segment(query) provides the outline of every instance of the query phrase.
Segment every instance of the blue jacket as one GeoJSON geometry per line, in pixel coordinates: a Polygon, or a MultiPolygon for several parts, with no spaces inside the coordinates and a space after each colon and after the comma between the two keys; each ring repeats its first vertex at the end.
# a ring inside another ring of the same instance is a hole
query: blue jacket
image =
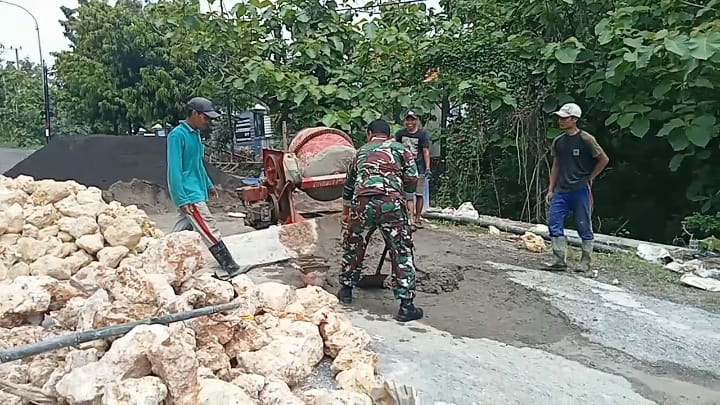
{"type": "Polygon", "coordinates": [[[206,171],[203,160],[204,154],[204,146],[201,141],[200,132],[189,126],[184,120],[170,132],[167,138],[167,176],[169,192],[174,204],[178,207],[189,204],[208,201],[208,190],[214,186],[206,171]]]}

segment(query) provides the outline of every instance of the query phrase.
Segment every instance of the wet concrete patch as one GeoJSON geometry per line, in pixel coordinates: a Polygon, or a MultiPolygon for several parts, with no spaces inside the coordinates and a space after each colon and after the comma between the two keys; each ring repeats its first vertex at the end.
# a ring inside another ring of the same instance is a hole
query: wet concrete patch
{"type": "Polygon", "coordinates": [[[416,281],[416,287],[418,291],[430,294],[437,294],[448,293],[457,290],[461,281],[463,281],[465,269],[459,266],[452,266],[451,268],[443,267],[434,267],[432,272],[426,272],[422,270],[417,270],[416,281]]]}
{"type": "MultiPolygon", "coordinates": [[[[425,317],[421,322],[427,324],[456,336],[476,338],[488,338],[511,344],[532,345],[556,342],[577,330],[562,313],[550,305],[540,294],[526,289],[506,279],[502,273],[495,273],[476,268],[466,271],[467,278],[459,285],[459,290],[439,295],[419,293],[416,302],[425,312],[425,317]]],[[[391,290],[355,291],[354,309],[364,309],[379,316],[397,313],[398,302],[393,299],[391,290]]]]}
{"type": "MultiPolygon", "coordinates": [[[[556,310],[540,293],[524,287],[507,279],[505,272],[496,269],[485,262],[490,257],[512,257],[492,243],[462,236],[451,232],[426,230],[414,233],[415,261],[421,270],[417,275],[418,295],[415,303],[425,311],[425,317],[421,322],[447,332],[452,335],[476,338],[489,338],[508,343],[518,343],[527,345],[553,343],[577,330],[560,311],[556,310]]],[[[328,290],[334,293],[338,286],[337,279],[342,253],[340,222],[335,216],[318,220],[318,256],[324,257],[330,266],[330,273],[328,290]]],[[[396,314],[399,302],[394,298],[391,290],[355,290],[352,308],[365,310],[379,316],[396,314]]],[[[365,263],[372,273],[379,262],[384,245],[380,236],[376,234],[368,247],[365,263]]],[[[390,264],[386,262],[383,272],[390,273],[390,264]]]]}

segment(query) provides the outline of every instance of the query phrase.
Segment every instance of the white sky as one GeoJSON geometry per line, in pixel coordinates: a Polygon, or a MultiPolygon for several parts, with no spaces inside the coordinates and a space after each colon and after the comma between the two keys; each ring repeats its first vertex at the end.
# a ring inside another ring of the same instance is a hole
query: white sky
{"type": "MultiPolygon", "coordinates": [[[[0,55],[2,59],[15,59],[14,51],[8,48],[20,48],[18,53],[21,59],[26,57],[35,62],[39,62],[39,53],[37,37],[33,20],[26,12],[16,7],[0,2],[0,43],[6,48],[4,54],[0,55]]],[[[64,17],[59,7],[64,6],[73,8],[78,6],[77,0],[6,0],[23,6],[35,16],[39,25],[43,55],[48,65],[52,65],[54,59],[49,53],[60,51],[68,48],[68,43],[63,34],[63,29],[59,22],[64,17]]],[[[430,7],[439,9],[439,0],[427,0],[426,4],[430,7]]],[[[231,0],[225,0],[225,5],[228,9],[238,2],[231,0]]],[[[207,9],[207,1],[202,0],[202,8],[207,9]]],[[[219,0],[212,8],[219,10],[219,0]]],[[[355,4],[361,5],[366,2],[359,0],[355,4]]]]}

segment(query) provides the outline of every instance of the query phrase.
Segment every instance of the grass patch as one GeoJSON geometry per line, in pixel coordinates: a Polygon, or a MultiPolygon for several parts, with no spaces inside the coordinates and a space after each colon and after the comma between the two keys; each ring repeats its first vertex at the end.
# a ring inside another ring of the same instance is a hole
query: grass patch
{"type": "MultiPolygon", "coordinates": [[[[681,274],[673,272],[658,264],[652,263],[640,258],[632,251],[605,253],[593,252],[593,268],[599,270],[597,281],[610,284],[617,278],[620,287],[627,288],[646,295],[679,303],[693,305],[714,312],[719,312],[720,304],[720,293],[701,290],[680,283],[681,274]]],[[[482,234],[488,234],[487,228],[477,225],[460,223],[452,221],[430,219],[429,222],[444,230],[482,234]]],[[[568,266],[574,266],[579,262],[581,255],[580,247],[571,246],[568,250],[568,266]]]]}
{"type": "MultiPolygon", "coordinates": [[[[720,293],[710,292],[684,285],[680,282],[681,274],[669,270],[660,265],[643,260],[630,251],[608,254],[602,253],[594,254],[594,266],[599,269],[598,281],[610,283],[615,279],[619,281],[621,286],[629,287],[648,295],[681,303],[694,305],[717,312],[720,301],[720,293]]],[[[580,250],[572,249],[571,255],[579,260],[580,250]]]]}
{"type": "Polygon", "coordinates": [[[475,224],[468,224],[452,221],[447,220],[431,219],[424,218],[424,221],[444,229],[447,230],[461,230],[467,232],[486,234],[488,233],[488,228],[475,224]]]}
{"type": "MultiPolygon", "coordinates": [[[[658,264],[652,263],[638,257],[633,252],[618,252],[616,253],[594,253],[594,265],[597,267],[610,278],[619,278],[630,277],[634,280],[641,282],[645,285],[649,286],[668,285],[668,284],[677,285],[680,276],[658,264]]],[[[575,255],[579,258],[580,254],[579,250],[573,249],[575,255]]]]}

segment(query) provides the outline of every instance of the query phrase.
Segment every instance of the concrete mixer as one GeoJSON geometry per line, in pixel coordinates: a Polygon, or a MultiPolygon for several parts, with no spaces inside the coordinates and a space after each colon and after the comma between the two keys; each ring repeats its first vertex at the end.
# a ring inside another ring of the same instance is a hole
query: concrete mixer
{"type": "Polygon", "coordinates": [[[265,177],[260,185],[241,187],[238,191],[246,211],[246,224],[258,230],[276,224],[288,224],[306,220],[297,211],[293,202],[293,192],[298,189],[303,191],[311,198],[317,201],[330,201],[341,198],[348,166],[354,157],[356,151],[350,137],[343,131],[326,127],[314,127],[301,130],[293,139],[286,151],[268,148],[262,149],[262,154],[265,177]]]}

